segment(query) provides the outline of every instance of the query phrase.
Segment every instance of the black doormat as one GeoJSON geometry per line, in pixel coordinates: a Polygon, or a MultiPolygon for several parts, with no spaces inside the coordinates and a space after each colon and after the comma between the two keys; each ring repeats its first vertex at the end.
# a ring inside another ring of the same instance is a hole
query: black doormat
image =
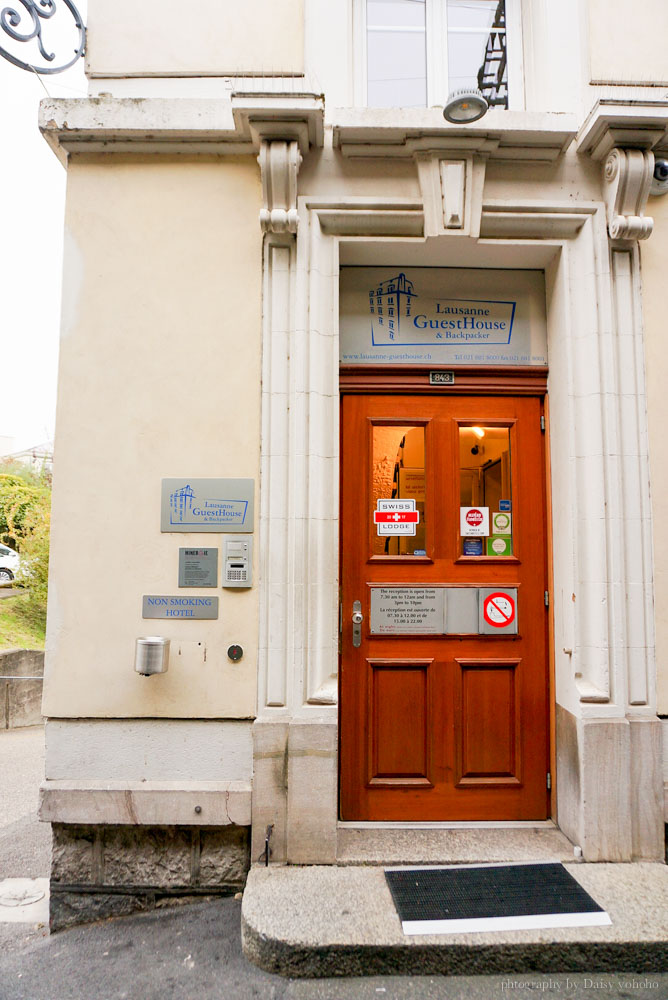
{"type": "Polygon", "coordinates": [[[589,895],[561,863],[543,863],[494,865],[463,865],[434,868],[391,868],[384,871],[405,934],[424,934],[602,925],[611,923],[610,917],[589,895]]]}

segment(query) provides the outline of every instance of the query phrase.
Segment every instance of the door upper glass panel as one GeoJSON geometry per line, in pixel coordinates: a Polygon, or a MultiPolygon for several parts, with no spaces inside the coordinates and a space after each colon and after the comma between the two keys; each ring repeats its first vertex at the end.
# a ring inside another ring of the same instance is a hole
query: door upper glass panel
{"type": "Polygon", "coordinates": [[[373,429],[371,508],[370,519],[373,526],[372,556],[426,556],[425,498],[426,494],[425,463],[425,430],[423,426],[374,424],[373,429]]]}
{"type": "Polygon", "coordinates": [[[460,555],[500,557],[513,555],[511,469],[510,431],[508,427],[488,426],[480,424],[459,427],[460,543],[460,555]]]}

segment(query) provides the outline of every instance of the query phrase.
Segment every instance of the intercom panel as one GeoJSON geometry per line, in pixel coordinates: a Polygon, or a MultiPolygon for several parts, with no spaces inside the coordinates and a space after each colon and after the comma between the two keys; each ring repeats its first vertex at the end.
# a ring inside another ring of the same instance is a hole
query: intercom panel
{"type": "Polygon", "coordinates": [[[252,538],[246,537],[232,537],[224,541],[223,587],[246,588],[252,586],[252,538]]]}

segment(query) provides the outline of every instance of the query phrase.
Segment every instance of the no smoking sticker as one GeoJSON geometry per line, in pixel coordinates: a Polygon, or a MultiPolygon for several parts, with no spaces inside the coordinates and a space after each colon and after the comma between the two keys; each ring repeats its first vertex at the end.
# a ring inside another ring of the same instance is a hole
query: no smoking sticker
{"type": "Polygon", "coordinates": [[[512,624],[515,618],[516,608],[514,599],[508,593],[502,592],[496,592],[489,595],[484,599],[483,608],[483,617],[488,624],[496,628],[504,628],[512,624]]]}

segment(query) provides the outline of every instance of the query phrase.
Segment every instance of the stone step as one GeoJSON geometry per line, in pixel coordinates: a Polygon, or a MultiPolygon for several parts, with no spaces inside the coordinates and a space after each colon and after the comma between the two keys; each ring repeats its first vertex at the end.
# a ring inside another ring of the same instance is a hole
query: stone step
{"type": "Polygon", "coordinates": [[[568,870],[613,919],[610,926],[598,926],[422,936],[405,936],[380,866],[286,866],[252,867],[242,902],[242,939],[245,955],[263,969],[292,977],[395,975],[467,975],[535,972],[619,972],[625,970],[654,975],[668,968],[668,867],[659,863],[609,864],[568,864],[568,870]]]}
{"type": "Polygon", "coordinates": [[[337,838],[337,865],[387,865],[420,864],[473,863],[510,861],[574,860],[574,846],[553,823],[488,825],[438,824],[412,826],[408,824],[339,824],[337,838]]]}

